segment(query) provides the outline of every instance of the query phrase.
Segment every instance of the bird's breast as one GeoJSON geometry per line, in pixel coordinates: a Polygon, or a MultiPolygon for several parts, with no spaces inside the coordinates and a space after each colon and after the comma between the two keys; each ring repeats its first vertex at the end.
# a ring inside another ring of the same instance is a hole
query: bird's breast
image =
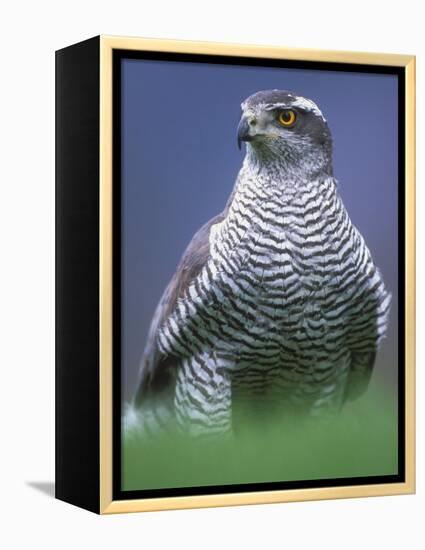
{"type": "Polygon", "coordinates": [[[338,284],[341,243],[344,237],[340,235],[341,223],[337,210],[337,204],[326,202],[326,194],[312,193],[306,197],[286,202],[274,197],[257,197],[247,193],[235,199],[226,219],[212,228],[210,236],[211,264],[215,284],[221,290],[221,307],[229,320],[234,322],[241,330],[254,336],[279,334],[292,335],[293,339],[307,335],[311,339],[322,339],[329,329],[344,331],[343,325],[334,327],[325,314],[331,310],[336,296],[333,290],[338,284]]]}

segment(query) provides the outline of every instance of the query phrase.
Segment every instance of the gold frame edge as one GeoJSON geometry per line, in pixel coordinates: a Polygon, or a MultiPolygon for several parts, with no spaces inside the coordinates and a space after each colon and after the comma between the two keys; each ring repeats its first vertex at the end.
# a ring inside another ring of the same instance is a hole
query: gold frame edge
{"type": "Polygon", "coordinates": [[[286,48],[287,47],[249,45],[107,36],[100,36],[100,117],[99,246],[99,365],[100,477],[99,512],[103,514],[256,504],[408,494],[415,493],[415,57],[411,55],[286,48]],[[112,56],[114,49],[120,49],[202,54],[328,62],[335,63],[371,64],[404,67],[406,80],[405,120],[406,186],[406,317],[405,329],[406,349],[405,355],[406,371],[405,403],[406,407],[405,446],[406,477],[403,483],[360,485],[335,487],[237,493],[113,501],[112,495],[112,273],[112,56]]]}
{"type": "Polygon", "coordinates": [[[99,81],[100,85],[99,96],[99,149],[99,295],[99,420],[100,424],[99,435],[100,452],[99,463],[99,497],[100,513],[104,512],[112,501],[112,384],[112,359],[113,355],[112,342],[112,222],[112,138],[113,134],[112,121],[112,46],[100,38],[100,44],[99,81]]]}

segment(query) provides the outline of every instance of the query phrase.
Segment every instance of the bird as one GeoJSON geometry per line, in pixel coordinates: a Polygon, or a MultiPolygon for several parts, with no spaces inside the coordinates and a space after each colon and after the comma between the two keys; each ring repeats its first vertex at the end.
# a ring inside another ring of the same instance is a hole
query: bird
{"type": "Polygon", "coordinates": [[[337,415],[346,403],[359,397],[367,390],[381,341],[385,338],[389,320],[391,297],[361,233],[353,224],[343,203],[333,171],[331,129],[315,101],[289,91],[273,89],[255,92],[242,102],[237,138],[239,148],[245,143],[245,155],[230,196],[223,210],[200,228],[189,244],[154,313],[141,362],[138,384],[128,417],[130,423],[151,434],[164,430],[171,419],[180,431],[191,436],[237,434],[239,424],[237,410],[250,411],[262,418],[260,411],[281,411],[289,417],[327,418],[337,415]]]}

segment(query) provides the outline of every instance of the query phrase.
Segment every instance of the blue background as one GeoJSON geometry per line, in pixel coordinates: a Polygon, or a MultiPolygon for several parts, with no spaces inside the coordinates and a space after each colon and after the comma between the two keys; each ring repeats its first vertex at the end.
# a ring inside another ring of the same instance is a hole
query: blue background
{"type": "Polygon", "coordinates": [[[240,115],[240,104],[246,97],[259,90],[276,88],[289,90],[314,100],[328,121],[334,140],[334,171],[344,203],[352,220],[362,233],[393,297],[389,335],[378,356],[374,383],[386,382],[395,388],[397,368],[397,250],[398,118],[397,77],[392,75],[292,69],[219,65],[127,59],[122,61],[122,369],[124,399],[130,398],[135,389],[140,359],[154,309],[184,250],[196,230],[224,207],[243,159],[244,151],[239,151],[236,144],[236,130],[240,115]]]}

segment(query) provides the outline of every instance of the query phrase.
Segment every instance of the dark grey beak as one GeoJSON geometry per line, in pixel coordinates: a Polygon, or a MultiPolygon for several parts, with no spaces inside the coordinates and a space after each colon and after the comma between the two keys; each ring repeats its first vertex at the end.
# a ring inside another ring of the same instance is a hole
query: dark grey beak
{"type": "Polygon", "coordinates": [[[237,138],[238,148],[241,149],[241,145],[242,141],[251,141],[252,137],[250,134],[250,127],[245,117],[243,116],[240,121],[238,126],[237,133],[237,138]]]}

